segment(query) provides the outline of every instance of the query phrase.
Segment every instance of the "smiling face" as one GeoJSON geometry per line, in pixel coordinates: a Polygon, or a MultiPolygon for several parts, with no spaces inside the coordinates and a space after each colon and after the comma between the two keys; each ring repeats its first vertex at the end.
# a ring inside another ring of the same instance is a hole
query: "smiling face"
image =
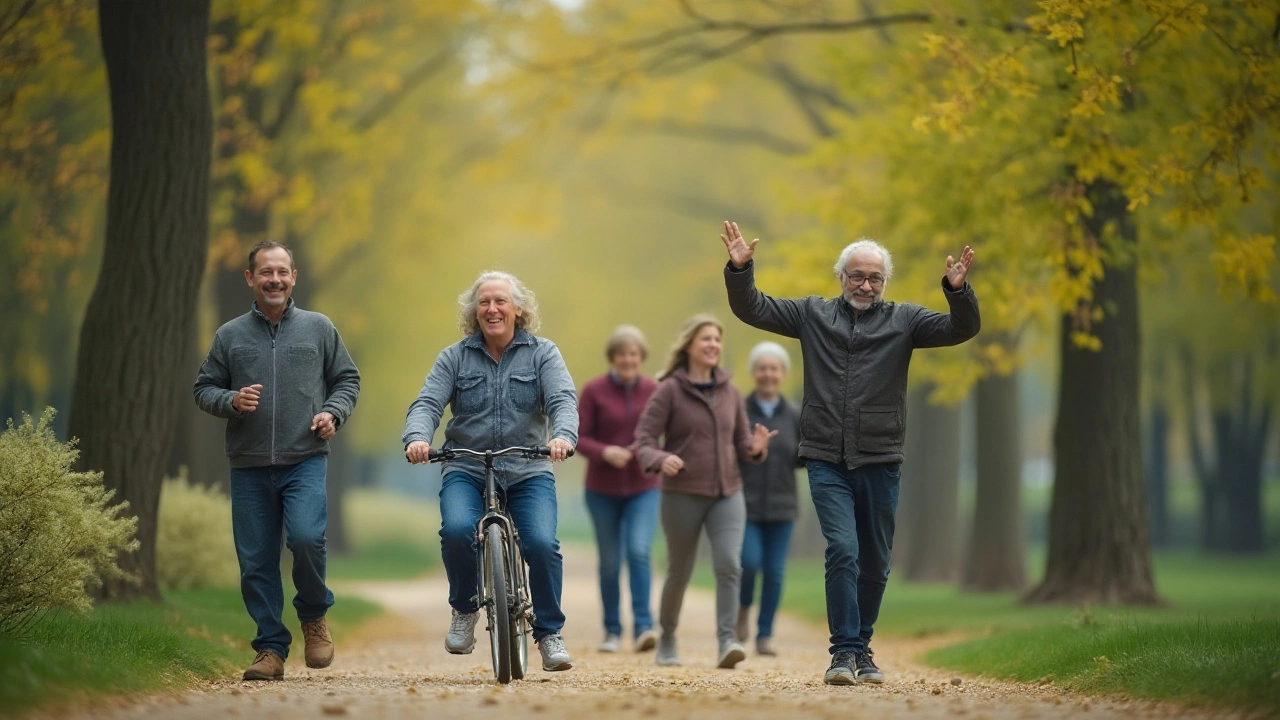
{"type": "Polygon", "coordinates": [[[626,343],[619,347],[612,355],[611,360],[612,367],[619,380],[625,384],[629,384],[638,376],[640,367],[644,358],[642,350],[636,345],[632,343],[626,343]]]}
{"type": "Polygon", "coordinates": [[[781,382],[785,375],[785,371],[782,361],[775,356],[765,354],[758,358],[752,368],[752,372],[756,387],[757,394],[767,400],[771,400],[778,395],[781,382]]]}
{"type": "Polygon", "coordinates": [[[884,259],[879,253],[871,249],[863,249],[855,252],[850,256],[840,275],[844,299],[858,310],[865,310],[881,300],[886,282],[886,273],[884,259]]]}
{"type": "Polygon", "coordinates": [[[292,266],[290,255],[286,249],[278,247],[262,249],[255,256],[254,267],[245,272],[246,280],[254,292],[259,309],[267,313],[281,312],[286,307],[296,282],[297,272],[292,266]]]}
{"type": "Polygon", "coordinates": [[[482,283],[477,291],[476,319],[486,341],[504,347],[514,338],[517,319],[522,315],[522,311],[515,304],[509,284],[502,280],[493,280],[482,283]]]}
{"type": "Polygon", "coordinates": [[[718,364],[721,353],[721,330],[713,324],[705,324],[698,328],[686,350],[691,370],[708,370],[718,364]]]}

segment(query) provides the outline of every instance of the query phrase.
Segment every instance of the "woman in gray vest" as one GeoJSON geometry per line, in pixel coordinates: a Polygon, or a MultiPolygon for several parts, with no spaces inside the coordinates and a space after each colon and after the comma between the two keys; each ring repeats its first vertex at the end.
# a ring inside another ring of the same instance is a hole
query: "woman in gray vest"
{"type": "Polygon", "coordinates": [[[772,642],[774,618],[781,598],[785,564],[794,523],[798,515],[797,489],[795,471],[803,464],[798,455],[800,432],[799,412],[780,393],[781,383],[790,369],[790,358],[785,348],[774,342],[760,342],[749,354],[748,369],[754,379],[756,389],[744,400],[749,423],[762,425],[777,434],[769,441],[769,454],[763,464],[740,463],[747,513],[747,519],[741,557],[740,606],[736,630],[738,639],[744,643],[749,637],[750,615],[757,575],[762,574],[759,615],[757,619],[756,652],[761,655],[776,655],[772,642]]]}

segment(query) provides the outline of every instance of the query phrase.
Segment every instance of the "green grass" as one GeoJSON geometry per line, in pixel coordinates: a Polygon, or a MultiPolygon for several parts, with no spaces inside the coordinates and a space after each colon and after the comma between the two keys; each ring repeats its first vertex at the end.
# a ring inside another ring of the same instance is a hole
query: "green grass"
{"type": "MultiPolygon", "coordinates": [[[[238,590],[204,590],[169,593],[164,603],[106,603],[85,615],[63,613],[49,616],[35,626],[23,641],[0,640],[0,705],[5,714],[87,700],[95,696],[180,689],[198,681],[232,678],[253,658],[249,643],[255,628],[246,613],[238,590]]],[[[327,616],[337,640],[380,612],[376,605],[354,598],[341,597],[327,616]]],[[[295,638],[290,657],[302,657],[301,635],[296,618],[288,621],[295,638]]]]}
{"type": "MultiPolygon", "coordinates": [[[[876,630],[878,636],[918,637],[959,632],[971,635],[970,639],[930,651],[923,659],[927,664],[976,674],[1027,681],[1048,677],[1058,684],[1084,692],[1105,693],[1280,713],[1280,594],[1274,589],[1280,574],[1280,556],[1229,558],[1183,553],[1156,554],[1155,569],[1157,588],[1168,605],[1156,608],[1025,606],[1014,593],[992,594],[965,593],[948,584],[905,584],[891,577],[876,630]]],[[[822,564],[816,561],[800,561],[789,564],[783,608],[815,622],[826,623],[822,564]]]]}
{"type": "Polygon", "coordinates": [[[1086,693],[1112,694],[1229,707],[1270,714],[1280,713],[1280,616],[1242,620],[1192,619],[1186,620],[1121,618],[1113,620],[1056,623],[968,640],[928,652],[923,659],[929,664],[987,676],[1030,682],[1046,677],[1059,686],[1086,693]]]}
{"type": "Polygon", "coordinates": [[[334,581],[392,579],[409,579],[421,576],[441,563],[438,539],[433,545],[416,544],[405,541],[390,541],[362,547],[348,554],[330,556],[327,566],[327,579],[334,581]]]}

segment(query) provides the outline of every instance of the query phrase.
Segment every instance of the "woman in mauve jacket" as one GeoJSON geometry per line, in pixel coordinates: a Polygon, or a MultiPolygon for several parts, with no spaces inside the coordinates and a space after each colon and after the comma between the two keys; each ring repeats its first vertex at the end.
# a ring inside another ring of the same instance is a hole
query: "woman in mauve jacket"
{"type": "Polygon", "coordinates": [[[659,618],[662,631],[655,660],[660,665],[680,665],[675,634],[684,595],[692,573],[700,534],[705,530],[710,540],[716,584],[717,637],[719,644],[718,667],[731,669],[745,658],[745,650],[736,637],[735,624],[739,602],[740,558],[746,515],[739,461],[764,462],[771,433],[764,426],[749,427],[742,396],[729,381],[729,374],[720,367],[722,327],[714,317],[698,315],[685,322],[657,388],[645,408],[636,432],[636,454],[644,470],[662,472],[660,514],[668,552],[667,576],[661,596],[659,618]]]}

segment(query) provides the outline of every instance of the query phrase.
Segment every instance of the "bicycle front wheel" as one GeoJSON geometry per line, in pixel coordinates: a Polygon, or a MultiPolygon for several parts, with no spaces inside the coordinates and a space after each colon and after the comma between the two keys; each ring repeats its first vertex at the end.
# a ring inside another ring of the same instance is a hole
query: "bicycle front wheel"
{"type": "Polygon", "coordinates": [[[511,617],[512,675],[513,679],[520,680],[526,676],[528,665],[528,649],[527,640],[529,632],[528,614],[525,609],[525,600],[528,584],[524,563],[517,541],[510,568],[512,611],[511,617]]]}
{"type": "Polygon", "coordinates": [[[506,684],[512,680],[512,666],[511,623],[508,580],[504,560],[506,545],[502,527],[496,523],[487,526],[484,538],[484,576],[487,587],[487,608],[493,665],[495,676],[499,683],[506,684]]]}

